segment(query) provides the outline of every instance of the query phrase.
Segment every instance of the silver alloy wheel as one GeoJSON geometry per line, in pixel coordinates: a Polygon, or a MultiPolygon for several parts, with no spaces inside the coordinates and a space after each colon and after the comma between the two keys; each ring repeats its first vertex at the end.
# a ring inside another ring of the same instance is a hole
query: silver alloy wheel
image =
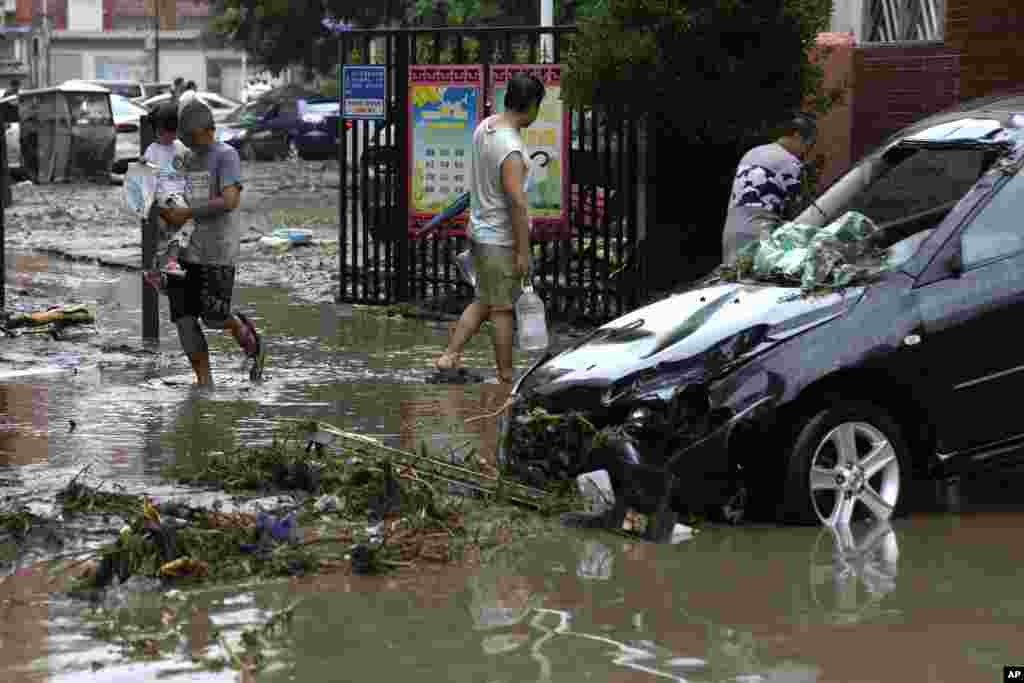
{"type": "Polygon", "coordinates": [[[846,422],[832,429],[820,442],[811,461],[809,484],[812,505],[820,521],[827,526],[849,525],[859,502],[875,520],[886,520],[891,517],[900,493],[900,477],[899,464],[895,450],[884,434],[872,425],[862,422],[846,422]]]}

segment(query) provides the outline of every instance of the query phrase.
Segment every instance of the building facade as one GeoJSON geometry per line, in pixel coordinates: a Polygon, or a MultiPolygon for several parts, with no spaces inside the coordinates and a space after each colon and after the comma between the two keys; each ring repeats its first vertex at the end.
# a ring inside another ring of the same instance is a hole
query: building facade
{"type": "MultiPolygon", "coordinates": [[[[4,0],[7,4],[7,26],[32,29],[10,41],[9,59],[22,65],[20,73],[24,87],[46,87],[71,79],[100,79],[154,81],[170,81],[179,76],[196,82],[199,87],[239,99],[243,83],[243,60],[241,52],[228,49],[209,49],[201,37],[211,17],[209,0],[4,0]]],[[[0,51],[0,69],[6,64],[0,51]]],[[[0,88],[5,78],[7,74],[0,73],[0,88]]]]}
{"type": "Polygon", "coordinates": [[[925,117],[966,100],[1011,91],[1024,92],[1024,52],[1018,48],[1024,37],[1024,3],[1005,0],[835,0],[831,26],[834,35],[845,34],[848,44],[833,49],[827,58],[826,71],[830,85],[844,85],[844,105],[826,118],[823,134],[829,157],[827,179],[833,178],[894,132],[925,117]]]}

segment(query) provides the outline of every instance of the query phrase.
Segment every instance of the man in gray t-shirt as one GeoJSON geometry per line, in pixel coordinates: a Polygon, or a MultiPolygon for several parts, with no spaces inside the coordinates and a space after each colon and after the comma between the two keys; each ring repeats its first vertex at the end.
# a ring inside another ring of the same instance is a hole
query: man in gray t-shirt
{"type": "Polygon", "coordinates": [[[799,114],[788,123],[783,136],[773,143],[753,148],[744,155],[739,164],[735,175],[723,237],[723,263],[731,263],[735,260],[738,250],[749,243],[758,240],[763,229],[771,230],[779,224],[798,198],[802,182],[803,165],[802,159],[813,145],[816,137],[816,125],[811,115],[799,114]]]}
{"type": "Polygon", "coordinates": [[[183,161],[183,170],[187,175],[185,195],[190,208],[160,209],[161,217],[170,225],[179,226],[192,219],[196,225],[189,246],[180,254],[180,264],[185,271],[185,278],[168,278],[167,289],[172,321],[176,324],[183,349],[187,355],[200,385],[212,384],[207,341],[199,321],[211,327],[218,326],[233,335],[243,350],[253,361],[250,378],[255,381],[261,377],[265,361],[265,347],[253,324],[241,313],[230,311],[235,274],[235,263],[240,252],[241,224],[238,209],[242,187],[239,155],[232,147],[214,141],[215,126],[211,110],[199,100],[193,100],[184,106],[179,117],[179,137],[190,150],[183,161]]]}

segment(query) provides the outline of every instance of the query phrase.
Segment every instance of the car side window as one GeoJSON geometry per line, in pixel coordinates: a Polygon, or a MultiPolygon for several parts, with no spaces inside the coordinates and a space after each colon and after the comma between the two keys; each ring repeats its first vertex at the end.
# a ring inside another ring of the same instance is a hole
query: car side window
{"type": "Polygon", "coordinates": [[[1019,173],[1001,188],[964,231],[961,239],[963,264],[968,267],[1024,251],[1024,178],[1024,174],[1019,173]]]}

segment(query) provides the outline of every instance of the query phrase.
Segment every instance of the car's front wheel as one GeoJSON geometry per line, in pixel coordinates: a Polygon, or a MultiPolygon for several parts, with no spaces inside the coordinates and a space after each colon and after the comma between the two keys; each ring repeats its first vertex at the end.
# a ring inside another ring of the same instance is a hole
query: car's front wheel
{"type": "Polygon", "coordinates": [[[906,491],[911,471],[908,451],[897,423],[883,410],[872,404],[858,401],[839,401],[808,419],[797,434],[790,456],[785,487],[784,512],[787,521],[840,527],[860,519],[887,520],[899,511],[902,493],[906,491]]]}

